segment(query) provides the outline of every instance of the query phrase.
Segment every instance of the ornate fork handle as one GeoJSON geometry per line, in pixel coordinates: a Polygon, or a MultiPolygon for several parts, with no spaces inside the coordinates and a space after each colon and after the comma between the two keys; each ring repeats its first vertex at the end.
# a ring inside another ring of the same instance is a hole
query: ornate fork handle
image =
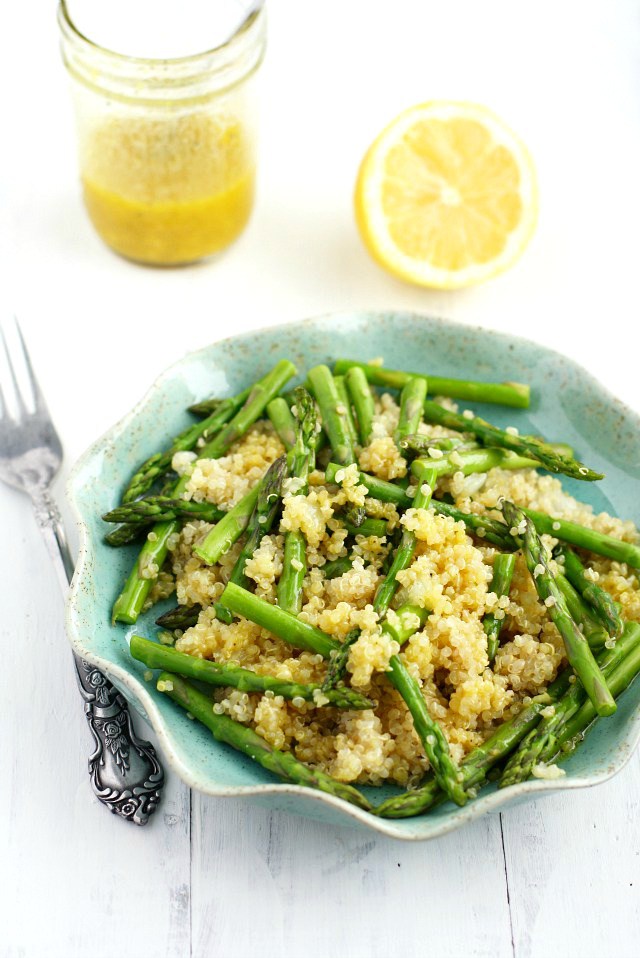
{"type": "MultiPolygon", "coordinates": [[[[164,773],[151,743],[138,738],[133,728],[126,700],[111,684],[101,671],[74,654],[76,673],[88,724],[94,739],[95,750],[88,760],[91,784],[97,797],[112,812],[139,825],[144,825],[157,806],[164,781],[164,773]]],[[[47,488],[37,487],[29,490],[34,506],[36,517],[65,595],[73,572],[73,564],[59,511],[47,488]]]]}

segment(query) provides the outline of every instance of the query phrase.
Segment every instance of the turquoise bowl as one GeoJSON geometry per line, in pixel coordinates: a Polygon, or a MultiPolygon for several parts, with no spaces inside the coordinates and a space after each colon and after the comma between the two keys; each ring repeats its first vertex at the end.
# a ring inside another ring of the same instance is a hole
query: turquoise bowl
{"type": "MultiPolygon", "coordinates": [[[[381,356],[389,367],[480,380],[530,382],[533,400],[528,411],[476,405],[478,412],[502,426],[515,425],[522,431],[569,442],[585,462],[607,475],[600,484],[565,481],[566,490],[595,507],[640,523],[638,484],[640,477],[640,419],[569,358],[522,339],[415,314],[384,312],[349,312],[267,329],[223,340],[185,357],[160,376],[140,403],[81,457],[69,478],[68,494],[78,520],[80,540],[79,558],[67,606],[68,634],[76,652],[103,670],[154,728],[167,764],[190,786],[212,796],[242,799],[339,825],[353,825],[404,840],[426,840],[443,834],[489,812],[544,793],[595,785],[608,779],[625,765],[640,739],[639,684],[622,697],[615,715],[596,724],[581,747],[563,764],[567,776],[551,781],[537,780],[499,791],[492,785],[462,809],[446,803],[424,817],[397,821],[383,820],[323,793],[279,782],[244,756],[213,740],[209,732],[143,679],[143,667],[129,657],[126,639],[133,631],[153,636],[157,608],[141,618],[135,627],[111,626],[109,610],[135,556],[134,548],[112,549],[103,543],[104,525],[99,516],[115,505],[119,493],[135,466],[188,424],[187,405],[210,395],[232,395],[268,370],[281,357],[290,357],[301,370],[342,357],[366,360],[381,356]]],[[[390,788],[366,790],[377,802],[394,791],[390,788]]]]}

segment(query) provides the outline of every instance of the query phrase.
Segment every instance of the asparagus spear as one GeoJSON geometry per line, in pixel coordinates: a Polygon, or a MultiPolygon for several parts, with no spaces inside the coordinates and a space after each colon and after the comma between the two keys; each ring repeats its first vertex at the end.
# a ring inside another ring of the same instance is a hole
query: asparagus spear
{"type": "MultiPolygon", "coordinates": [[[[315,453],[317,438],[317,417],[315,404],[310,394],[302,386],[295,389],[295,403],[294,442],[288,455],[288,474],[304,483],[298,490],[298,495],[306,494],[308,490],[308,476],[315,467],[315,453]]],[[[300,530],[286,532],[285,539],[283,570],[277,589],[278,605],[286,611],[297,614],[301,611],[303,584],[307,568],[306,545],[305,537],[300,530]]]]}
{"type": "MultiPolygon", "coordinates": [[[[279,508],[283,482],[287,469],[287,459],[283,456],[273,462],[265,474],[259,485],[257,499],[248,523],[246,540],[230,574],[229,581],[244,588],[248,588],[248,580],[245,574],[245,567],[247,562],[258,548],[264,536],[270,531],[279,508]]],[[[229,623],[233,620],[233,614],[221,603],[216,603],[216,617],[229,623]]]]}
{"type": "Polygon", "coordinates": [[[296,367],[288,360],[283,359],[279,361],[271,371],[253,385],[244,404],[229,423],[222,430],[208,446],[208,458],[219,458],[224,455],[232,444],[242,437],[263,413],[267,405],[280,391],[289,379],[296,374],[296,367]]]}
{"type": "MultiPolygon", "coordinates": [[[[135,623],[146,602],[151,588],[167,556],[169,539],[179,530],[179,521],[174,520],[153,525],[152,538],[148,537],[140,552],[138,559],[113,607],[112,620],[131,624],[135,623]]],[[[200,458],[218,458],[224,454],[232,443],[243,435],[260,416],[268,403],[277,394],[284,384],[297,370],[288,360],[282,360],[264,377],[251,387],[245,403],[221,431],[200,450],[200,458]]],[[[181,498],[188,484],[188,477],[182,476],[171,493],[174,498],[181,498]]],[[[231,533],[238,515],[228,518],[233,512],[233,508],[221,521],[226,524],[223,531],[231,533]]],[[[239,521],[236,526],[238,537],[247,525],[239,521]]],[[[235,539],[226,542],[227,549],[235,539]]],[[[255,499],[250,505],[249,514],[255,503],[255,499]]],[[[256,488],[249,496],[258,494],[256,488]]],[[[244,501],[244,508],[248,508],[248,503],[244,501]]]]}
{"type": "MultiPolygon", "coordinates": [[[[550,760],[558,751],[558,737],[561,730],[578,711],[586,699],[586,694],[581,684],[576,681],[553,708],[551,714],[544,714],[539,724],[528,733],[511,757],[502,774],[499,784],[501,788],[527,780],[531,775],[536,764],[550,760]]],[[[608,684],[615,669],[632,648],[640,639],[640,625],[631,622],[614,648],[601,650],[596,660],[605,680],[608,684]]]]}
{"type": "Polygon", "coordinates": [[[431,717],[418,682],[409,671],[398,655],[393,655],[389,661],[390,670],[387,674],[390,681],[401,695],[411,714],[415,730],[419,737],[437,782],[450,799],[460,806],[465,804],[468,796],[462,783],[462,774],[450,754],[448,742],[438,722],[431,717]]]}
{"type": "Polygon", "coordinates": [[[371,442],[373,426],[373,418],[375,414],[375,401],[370,386],[364,373],[359,367],[349,368],[346,374],[345,379],[351,401],[356,413],[360,446],[366,446],[371,442]]]}
{"type": "MultiPolygon", "coordinates": [[[[513,554],[498,553],[495,557],[493,567],[493,575],[490,590],[499,597],[509,595],[516,561],[513,554]]],[[[487,648],[489,663],[493,662],[499,646],[499,639],[504,619],[497,618],[495,613],[486,613],[483,619],[483,625],[487,640],[487,648]]]]}
{"type": "Polygon", "coordinates": [[[214,436],[236,413],[246,400],[250,390],[246,390],[236,396],[220,401],[214,411],[207,415],[207,418],[190,426],[176,437],[170,447],[162,453],[154,454],[141,465],[131,479],[122,497],[122,504],[131,503],[149,490],[155,481],[170,470],[173,457],[176,452],[193,450],[200,439],[208,439],[214,436]]]}
{"type": "Polygon", "coordinates": [[[364,522],[367,517],[365,506],[359,506],[351,505],[345,507],[341,514],[342,520],[354,527],[360,527],[364,522]]]}
{"type": "Polygon", "coordinates": [[[386,536],[388,532],[388,525],[385,520],[367,517],[357,526],[346,520],[343,523],[350,536],[355,536],[359,535],[366,536],[375,536],[381,538],[386,536]]]}
{"type": "Polygon", "coordinates": [[[288,403],[283,397],[279,396],[274,399],[267,405],[266,410],[269,417],[279,437],[287,451],[291,449],[295,442],[295,420],[288,403]]]}
{"type": "Polygon", "coordinates": [[[212,503],[181,499],[177,499],[170,496],[150,496],[115,508],[102,516],[103,520],[108,522],[138,524],[150,524],[188,518],[200,519],[212,523],[219,521],[226,514],[212,503]]]}
{"type": "Polygon", "coordinates": [[[341,465],[347,465],[355,462],[355,454],[352,441],[349,421],[347,417],[347,407],[341,400],[333,377],[328,367],[324,365],[320,365],[311,369],[308,375],[309,383],[319,407],[324,428],[327,433],[332,450],[336,460],[341,465]]]}
{"type": "Polygon", "coordinates": [[[142,662],[152,669],[162,669],[218,687],[233,687],[246,692],[261,692],[270,691],[289,700],[299,698],[321,705],[329,705],[340,708],[360,710],[374,707],[372,701],[355,690],[343,688],[333,690],[329,693],[321,693],[319,684],[302,684],[257,673],[230,663],[220,664],[177,651],[172,647],[159,644],[134,634],[130,641],[130,652],[133,658],[142,662]]]}
{"type": "Polygon", "coordinates": [[[352,446],[355,446],[358,440],[358,435],[354,418],[351,406],[351,399],[348,391],[346,382],[344,376],[334,376],[334,381],[340,404],[340,414],[344,416],[345,424],[350,436],[352,446]]]}
{"type": "Polygon", "coordinates": [[[429,450],[435,450],[436,456],[432,457],[437,459],[437,452],[448,453],[455,450],[459,452],[470,449],[479,449],[478,444],[474,441],[466,440],[461,437],[443,437],[435,438],[415,433],[404,436],[400,442],[400,447],[407,456],[414,453],[419,454],[425,453],[429,456],[429,450]]]}
{"type": "MultiPolygon", "coordinates": [[[[470,752],[461,765],[462,783],[465,789],[475,788],[483,783],[489,770],[511,752],[522,739],[539,720],[539,713],[551,703],[560,699],[570,686],[570,678],[574,673],[567,667],[548,688],[544,694],[534,699],[518,715],[504,723],[482,745],[470,752]]],[[[446,798],[432,773],[420,787],[390,798],[375,809],[376,814],[385,818],[399,818],[412,817],[423,813],[446,798]]]]}
{"type": "MultiPolygon", "coordinates": [[[[382,615],[387,611],[398,587],[396,578],[397,573],[405,569],[410,565],[414,555],[417,541],[415,533],[405,530],[388,574],[377,590],[373,604],[374,610],[382,615]]],[[[425,466],[418,476],[418,486],[413,502],[413,509],[428,509],[436,479],[435,472],[425,466]]]]}
{"type": "Polygon", "coordinates": [[[174,608],[169,610],[160,616],[155,620],[157,625],[164,629],[170,630],[181,629],[183,630],[194,626],[197,622],[203,607],[197,604],[190,606],[179,605],[174,608]]]}
{"type": "Polygon", "coordinates": [[[517,383],[488,383],[434,376],[430,374],[411,373],[389,369],[364,363],[341,359],[335,363],[335,373],[344,374],[349,369],[356,367],[361,368],[370,384],[398,390],[403,388],[409,378],[421,377],[428,379],[429,388],[432,395],[444,396],[478,402],[495,403],[518,408],[525,408],[529,407],[530,390],[528,385],[517,383]]]}
{"type": "MultiPolygon", "coordinates": [[[[432,500],[431,505],[436,513],[449,516],[456,521],[463,521],[469,531],[490,543],[496,545],[503,551],[514,551],[517,546],[504,523],[486,516],[468,513],[440,500],[432,500]]],[[[404,489],[394,483],[388,482],[360,471],[359,482],[365,486],[370,496],[384,502],[391,502],[403,508],[409,508],[414,504],[412,499],[404,489]]],[[[339,481],[341,467],[335,463],[329,463],[325,472],[326,482],[339,481]]]]}
{"type": "Polygon", "coordinates": [[[586,639],[570,615],[563,595],[549,567],[549,558],[532,522],[523,511],[506,500],[503,504],[503,511],[506,521],[512,526],[511,531],[521,547],[540,598],[544,602],[549,614],[562,636],[569,661],[584,687],[590,699],[594,704],[599,715],[611,715],[616,709],[614,700],[598,668],[586,639]]]}
{"type": "MultiPolygon", "coordinates": [[[[436,469],[438,476],[454,474],[460,472],[465,475],[488,472],[494,468],[509,470],[540,468],[540,462],[530,457],[523,456],[509,450],[492,447],[483,448],[455,449],[449,455],[440,457],[435,450],[425,462],[436,469]]],[[[550,447],[559,455],[572,455],[572,448],[563,444],[551,444],[550,447]]],[[[409,438],[413,445],[417,445],[415,439],[409,438]]],[[[421,462],[420,458],[413,462],[421,462]]]]}
{"type": "Polygon", "coordinates": [[[324,575],[326,579],[332,579],[341,576],[351,569],[353,564],[352,560],[348,557],[340,557],[340,558],[327,562],[323,567],[324,575]]]}
{"type": "Polygon", "coordinates": [[[328,658],[332,652],[340,648],[339,642],[317,628],[263,599],[232,583],[228,583],[220,599],[222,604],[238,615],[242,615],[295,647],[316,653],[328,658]]]}
{"type": "Polygon", "coordinates": [[[427,421],[461,432],[474,434],[488,446],[499,446],[513,451],[524,457],[528,457],[537,461],[546,469],[555,473],[562,473],[577,479],[591,481],[602,479],[603,475],[592,470],[571,456],[559,455],[550,444],[532,436],[520,436],[501,429],[472,414],[468,417],[462,414],[452,412],[435,402],[426,399],[424,406],[424,416],[427,421]]]}
{"type": "Polygon", "coordinates": [[[209,532],[203,541],[193,549],[193,553],[209,565],[214,565],[224,555],[246,530],[256,505],[260,489],[261,483],[257,483],[236,505],[231,508],[217,524],[209,532]]]}
{"type": "Polygon", "coordinates": [[[427,379],[418,377],[409,379],[403,388],[400,395],[400,412],[398,425],[394,439],[400,451],[404,453],[403,441],[406,437],[416,434],[422,418],[422,410],[427,394],[427,379]]]}
{"type": "Polygon", "coordinates": [[[597,650],[602,648],[609,638],[607,631],[597,619],[593,616],[590,608],[563,574],[556,573],[556,582],[565,600],[570,614],[582,632],[592,650],[597,650]]]}
{"type": "Polygon", "coordinates": [[[145,529],[144,524],[138,523],[128,523],[128,522],[117,526],[104,536],[104,540],[112,547],[121,547],[132,543],[136,541],[146,534],[147,530],[145,529]]]}
{"type": "MultiPolygon", "coordinates": [[[[608,678],[608,682],[612,695],[616,698],[625,691],[640,671],[640,641],[636,641],[626,656],[615,667],[608,678]]],[[[586,700],[575,715],[564,725],[558,736],[557,744],[559,749],[565,746],[575,746],[575,741],[591,724],[598,717],[596,709],[590,700],[586,700]]]]}
{"type": "Polygon", "coordinates": [[[214,712],[209,698],[179,676],[164,671],[159,677],[157,685],[159,690],[167,694],[186,709],[191,715],[210,729],[216,739],[230,745],[248,756],[270,771],[290,782],[321,790],[366,810],[371,808],[370,803],[358,790],[346,784],[338,782],[319,770],[310,768],[296,760],[291,754],[273,748],[264,739],[251,729],[225,715],[218,715],[214,712]]]}
{"type": "Polygon", "coordinates": [[[592,608],[593,612],[610,635],[614,637],[620,636],[624,625],[617,604],[609,593],[587,577],[585,568],[576,553],[565,546],[559,545],[554,551],[554,556],[563,562],[564,573],[569,581],[580,594],[586,603],[592,608]]]}
{"type": "MultiPolygon", "coordinates": [[[[225,404],[230,403],[229,399],[210,398],[193,404],[188,407],[188,411],[194,414],[202,417],[206,417],[219,410],[225,408],[225,404]]],[[[238,408],[244,403],[252,387],[248,387],[231,400],[238,408]]]]}
{"type": "Polygon", "coordinates": [[[539,534],[548,534],[566,543],[631,566],[635,568],[640,568],[640,548],[632,544],[595,531],[579,524],[563,519],[555,518],[545,513],[527,508],[522,511],[532,520],[539,534]]]}

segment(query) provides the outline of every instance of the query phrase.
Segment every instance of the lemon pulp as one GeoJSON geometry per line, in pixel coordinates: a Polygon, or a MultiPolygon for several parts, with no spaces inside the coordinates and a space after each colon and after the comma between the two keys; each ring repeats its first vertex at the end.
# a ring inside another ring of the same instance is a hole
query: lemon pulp
{"type": "Polygon", "coordinates": [[[249,143],[242,128],[236,121],[217,118],[203,113],[155,119],[144,117],[116,117],[97,127],[89,138],[82,167],[84,201],[92,223],[103,240],[118,253],[133,260],[158,265],[173,265],[190,262],[223,250],[241,233],[249,218],[253,204],[255,176],[249,143]]]}

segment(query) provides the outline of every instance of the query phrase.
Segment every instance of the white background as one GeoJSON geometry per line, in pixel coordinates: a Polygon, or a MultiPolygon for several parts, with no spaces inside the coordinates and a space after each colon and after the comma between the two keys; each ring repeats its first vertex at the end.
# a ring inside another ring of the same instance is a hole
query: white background
{"type": "MultiPolygon", "coordinates": [[[[226,334],[350,306],[411,308],[526,336],[570,354],[634,407],[640,407],[637,340],[640,135],[640,13],[635,2],[461,2],[333,0],[270,0],[270,46],[262,74],[262,145],[259,198],[250,229],[217,263],[175,271],[150,270],[123,262],[100,245],[79,202],[72,122],[52,3],[34,0],[4,9],[0,51],[3,71],[1,305],[19,314],[69,461],[133,405],[160,370],[184,353],[226,334]],[[350,198],[359,158],[379,129],[408,104],[439,97],[478,100],[502,115],[528,143],[538,166],[542,203],[538,232],[519,266],[483,287],[450,294],[420,291],[391,280],[366,257],[354,229],[350,198]]],[[[640,763],[638,754],[615,780],[590,792],[548,798],[493,816],[434,843],[410,846],[193,794],[171,775],[161,809],[147,828],[139,830],[107,814],[90,793],[85,767],[90,745],[65,643],[59,595],[25,500],[1,487],[2,537],[0,828],[0,953],[3,958],[78,958],[294,955],[363,958],[487,956],[636,956],[639,948],[640,763]]]]}

